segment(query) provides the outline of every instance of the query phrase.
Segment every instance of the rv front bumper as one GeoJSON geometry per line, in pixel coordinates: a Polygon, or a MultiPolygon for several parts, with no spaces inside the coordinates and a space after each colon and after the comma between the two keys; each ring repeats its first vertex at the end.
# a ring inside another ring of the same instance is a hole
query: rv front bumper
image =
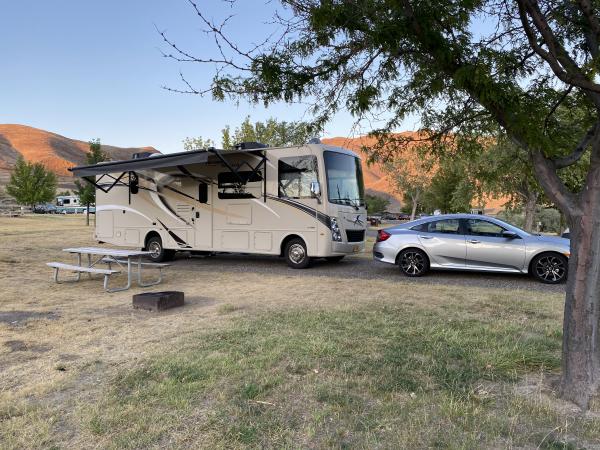
{"type": "Polygon", "coordinates": [[[359,253],[364,251],[365,247],[365,242],[354,242],[350,243],[336,242],[332,242],[332,253],[346,254],[359,253]]]}

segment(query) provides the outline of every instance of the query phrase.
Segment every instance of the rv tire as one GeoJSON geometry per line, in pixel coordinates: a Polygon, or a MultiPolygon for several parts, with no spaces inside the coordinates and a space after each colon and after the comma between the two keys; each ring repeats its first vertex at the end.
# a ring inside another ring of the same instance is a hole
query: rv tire
{"type": "Polygon", "coordinates": [[[307,253],[306,243],[300,238],[294,238],[287,242],[285,247],[284,256],[289,267],[296,269],[302,269],[307,268],[310,264],[311,260],[307,253]]]}
{"type": "Polygon", "coordinates": [[[159,236],[153,236],[148,239],[146,246],[146,250],[152,252],[148,257],[154,262],[162,262],[169,261],[173,259],[175,255],[175,251],[166,249],[163,247],[162,240],[159,236]]]}

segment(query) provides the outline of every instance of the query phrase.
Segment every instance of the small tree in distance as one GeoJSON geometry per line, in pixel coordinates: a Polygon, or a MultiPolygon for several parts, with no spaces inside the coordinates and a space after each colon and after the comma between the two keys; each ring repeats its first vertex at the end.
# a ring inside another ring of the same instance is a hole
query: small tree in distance
{"type": "Polygon", "coordinates": [[[37,204],[52,201],[55,197],[57,186],[57,178],[55,174],[49,170],[41,163],[34,163],[26,162],[21,156],[17,161],[5,191],[17,200],[18,203],[32,207],[37,204]]]}
{"type": "Polygon", "coordinates": [[[402,195],[404,200],[410,201],[411,206],[410,213],[411,215],[410,220],[414,220],[423,195],[430,185],[435,168],[434,159],[430,153],[425,151],[421,151],[417,148],[404,148],[394,153],[393,157],[383,164],[383,168],[391,182],[394,190],[398,193],[402,195]]]}
{"type": "Polygon", "coordinates": [[[186,137],[183,141],[183,147],[185,151],[190,151],[194,150],[210,148],[215,146],[214,142],[210,139],[203,139],[201,135],[197,137],[186,137]]]}
{"type": "Polygon", "coordinates": [[[366,194],[365,197],[366,208],[369,214],[376,214],[383,213],[389,205],[389,200],[383,197],[378,196],[374,195],[366,194]]]}
{"type": "MultiPolygon", "coordinates": [[[[79,180],[75,180],[76,192],[80,199],[81,204],[86,204],[86,225],[89,225],[89,208],[91,204],[95,204],[95,187],[87,182],[82,182],[79,180]]],[[[89,151],[86,156],[86,164],[91,165],[107,160],[107,156],[102,152],[101,147],[100,139],[94,139],[89,142],[89,151]]]]}

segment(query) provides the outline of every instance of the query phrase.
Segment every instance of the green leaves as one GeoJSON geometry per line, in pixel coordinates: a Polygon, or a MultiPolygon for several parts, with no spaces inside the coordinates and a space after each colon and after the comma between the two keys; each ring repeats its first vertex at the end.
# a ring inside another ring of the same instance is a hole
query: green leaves
{"type": "Polygon", "coordinates": [[[54,173],[46,169],[42,163],[34,163],[26,162],[21,156],[17,161],[14,169],[11,175],[9,183],[6,188],[7,193],[15,198],[21,204],[31,206],[53,200],[56,192],[57,184],[57,178],[54,173]]]}

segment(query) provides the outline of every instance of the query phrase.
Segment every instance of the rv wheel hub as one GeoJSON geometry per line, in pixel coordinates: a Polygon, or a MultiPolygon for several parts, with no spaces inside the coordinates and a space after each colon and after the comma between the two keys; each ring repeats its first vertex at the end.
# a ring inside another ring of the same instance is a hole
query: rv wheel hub
{"type": "Polygon", "coordinates": [[[302,262],[305,257],[305,251],[302,245],[298,244],[293,244],[290,248],[289,256],[292,261],[297,264],[302,262]]]}

